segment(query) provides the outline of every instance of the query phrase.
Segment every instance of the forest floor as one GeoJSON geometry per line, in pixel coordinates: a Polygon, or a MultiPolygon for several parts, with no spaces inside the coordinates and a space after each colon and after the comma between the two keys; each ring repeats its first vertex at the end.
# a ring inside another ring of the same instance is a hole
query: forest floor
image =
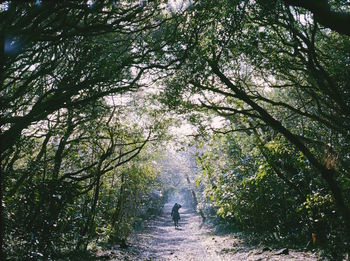
{"type": "Polygon", "coordinates": [[[142,230],[134,233],[129,240],[130,247],[125,250],[117,248],[106,251],[102,251],[97,254],[99,259],[110,260],[193,260],[205,261],[238,260],[317,260],[318,256],[314,253],[289,249],[283,249],[288,252],[286,255],[281,249],[277,249],[267,248],[262,245],[255,245],[247,244],[242,237],[237,234],[232,233],[226,234],[217,234],[208,226],[202,224],[201,218],[195,211],[190,208],[182,207],[179,212],[181,216],[180,227],[175,229],[170,215],[172,204],[165,204],[162,215],[152,220],[146,222],[142,230]]]}

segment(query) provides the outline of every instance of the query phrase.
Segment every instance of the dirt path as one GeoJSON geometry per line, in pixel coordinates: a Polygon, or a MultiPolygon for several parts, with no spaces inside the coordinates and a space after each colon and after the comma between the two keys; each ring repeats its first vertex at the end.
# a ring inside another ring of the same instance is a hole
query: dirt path
{"type": "Polygon", "coordinates": [[[201,219],[194,211],[188,208],[184,207],[179,210],[181,218],[179,223],[180,227],[176,229],[175,228],[170,216],[172,204],[166,204],[164,208],[163,215],[149,225],[148,229],[151,233],[149,234],[144,232],[135,239],[148,250],[143,252],[140,258],[146,260],[209,260],[220,260],[218,255],[212,251],[208,251],[206,242],[202,241],[207,237],[200,228],[201,219]]]}
{"type": "Polygon", "coordinates": [[[172,204],[166,204],[162,215],[156,219],[148,222],[142,232],[136,233],[131,237],[130,242],[132,246],[127,251],[121,251],[118,249],[109,251],[109,253],[104,252],[105,258],[110,256],[109,260],[187,260],[209,261],[232,260],[318,260],[314,254],[289,250],[289,254],[282,254],[277,250],[264,249],[264,246],[247,246],[244,241],[233,235],[216,235],[212,233],[208,227],[202,226],[201,217],[189,208],[184,207],[180,209],[181,220],[180,221],[180,228],[175,229],[172,221],[170,215],[172,204]]]}

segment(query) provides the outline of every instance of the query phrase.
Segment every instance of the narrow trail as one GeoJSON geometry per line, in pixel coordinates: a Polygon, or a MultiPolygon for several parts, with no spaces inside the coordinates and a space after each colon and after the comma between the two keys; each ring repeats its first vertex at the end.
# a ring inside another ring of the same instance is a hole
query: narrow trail
{"type": "Polygon", "coordinates": [[[264,250],[264,246],[250,246],[245,244],[243,240],[233,234],[219,235],[214,234],[207,226],[202,225],[201,218],[195,211],[188,207],[184,207],[180,209],[181,220],[179,229],[175,229],[170,215],[173,204],[168,203],[164,207],[162,215],[155,219],[147,222],[143,230],[132,235],[130,239],[131,248],[122,251],[119,249],[104,252],[104,260],[107,256],[109,260],[158,260],[209,261],[234,260],[317,260],[317,256],[313,253],[290,250],[288,254],[281,254],[276,250],[264,250]]]}
{"type": "Polygon", "coordinates": [[[141,254],[140,258],[147,260],[203,260],[201,261],[221,260],[215,252],[208,249],[205,240],[207,236],[201,228],[200,230],[201,219],[192,209],[184,207],[179,210],[181,218],[179,223],[180,227],[175,229],[171,217],[171,212],[172,204],[166,204],[163,211],[163,215],[147,226],[151,233],[143,233],[136,238],[147,250],[141,254]]]}

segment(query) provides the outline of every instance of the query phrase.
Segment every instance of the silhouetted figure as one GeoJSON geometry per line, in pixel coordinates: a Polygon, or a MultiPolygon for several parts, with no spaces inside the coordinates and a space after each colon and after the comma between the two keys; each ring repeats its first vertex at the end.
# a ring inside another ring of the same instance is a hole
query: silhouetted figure
{"type": "Polygon", "coordinates": [[[181,204],[175,203],[172,209],[171,214],[172,218],[174,222],[175,228],[179,226],[178,223],[178,222],[180,219],[180,215],[178,211],[179,211],[179,209],[183,206],[179,205],[181,204]]]}

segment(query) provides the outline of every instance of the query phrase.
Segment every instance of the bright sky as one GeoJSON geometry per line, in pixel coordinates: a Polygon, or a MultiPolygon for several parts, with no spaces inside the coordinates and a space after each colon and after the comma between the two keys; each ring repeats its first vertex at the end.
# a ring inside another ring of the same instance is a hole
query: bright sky
{"type": "Polygon", "coordinates": [[[189,0],[168,0],[168,6],[171,11],[174,12],[182,11],[186,9],[191,3],[191,1],[189,0]]]}

